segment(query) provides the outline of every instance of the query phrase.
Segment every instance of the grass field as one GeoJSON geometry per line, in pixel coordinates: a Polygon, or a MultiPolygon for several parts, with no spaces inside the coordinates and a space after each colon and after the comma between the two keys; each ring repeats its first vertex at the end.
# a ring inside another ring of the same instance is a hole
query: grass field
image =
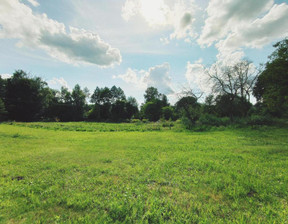
{"type": "Polygon", "coordinates": [[[86,123],[13,123],[0,125],[0,223],[288,223],[288,129],[271,127],[214,130],[207,132],[188,132],[176,126],[169,128],[156,124],[108,124],[86,123]]]}

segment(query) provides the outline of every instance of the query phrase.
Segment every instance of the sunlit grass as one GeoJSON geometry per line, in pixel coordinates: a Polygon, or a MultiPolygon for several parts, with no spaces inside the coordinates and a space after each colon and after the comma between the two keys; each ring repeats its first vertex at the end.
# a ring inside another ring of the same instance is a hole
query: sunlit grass
{"type": "Polygon", "coordinates": [[[212,223],[285,223],[288,219],[288,159],[288,130],[273,128],[247,129],[203,132],[180,132],[178,127],[154,129],[145,128],[145,125],[129,124],[65,123],[13,123],[13,125],[5,124],[0,125],[0,223],[61,223],[65,222],[82,223],[212,223]]]}

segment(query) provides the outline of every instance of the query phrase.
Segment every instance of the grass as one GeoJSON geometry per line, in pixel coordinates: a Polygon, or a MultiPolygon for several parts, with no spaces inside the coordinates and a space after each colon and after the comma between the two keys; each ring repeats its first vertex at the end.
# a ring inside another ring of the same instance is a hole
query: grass
{"type": "Polygon", "coordinates": [[[10,123],[12,124],[0,124],[0,223],[7,223],[288,223],[288,129],[268,127],[256,129],[228,129],[205,132],[180,132],[178,127],[167,128],[160,126],[154,129],[149,127],[157,124],[139,124],[63,123],[10,123]]]}

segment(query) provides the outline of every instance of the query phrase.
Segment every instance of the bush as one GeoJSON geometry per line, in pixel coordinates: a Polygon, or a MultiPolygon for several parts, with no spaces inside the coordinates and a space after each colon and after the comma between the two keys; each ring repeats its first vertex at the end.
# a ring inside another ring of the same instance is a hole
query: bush
{"type": "Polygon", "coordinates": [[[214,115],[208,114],[202,114],[199,119],[198,124],[202,125],[219,126],[226,126],[230,124],[230,119],[227,117],[220,118],[214,115]]]}
{"type": "Polygon", "coordinates": [[[247,124],[250,125],[269,125],[273,123],[273,120],[271,116],[265,115],[267,116],[257,115],[253,115],[247,120],[247,124]]]}

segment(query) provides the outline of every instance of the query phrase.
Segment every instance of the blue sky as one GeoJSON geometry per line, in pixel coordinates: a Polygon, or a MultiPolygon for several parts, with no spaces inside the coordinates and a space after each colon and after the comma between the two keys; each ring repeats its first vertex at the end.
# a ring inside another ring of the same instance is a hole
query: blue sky
{"type": "Polygon", "coordinates": [[[231,65],[244,58],[248,58],[253,62],[255,67],[267,61],[267,57],[273,50],[272,44],[288,36],[288,8],[287,1],[279,0],[201,0],[72,0],[0,0],[0,73],[2,77],[9,77],[16,69],[22,69],[32,75],[39,76],[48,82],[50,87],[58,89],[63,85],[71,89],[78,83],[82,87],[89,87],[91,94],[97,86],[101,87],[114,85],[119,86],[124,90],[127,96],[135,96],[139,103],[143,102],[143,96],[145,89],[149,86],[156,86],[160,92],[167,94],[171,102],[175,101],[175,95],[185,85],[208,94],[211,89],[209,84],[205,78],[205,69],[214,64],[225,65],[231,65]]]}

